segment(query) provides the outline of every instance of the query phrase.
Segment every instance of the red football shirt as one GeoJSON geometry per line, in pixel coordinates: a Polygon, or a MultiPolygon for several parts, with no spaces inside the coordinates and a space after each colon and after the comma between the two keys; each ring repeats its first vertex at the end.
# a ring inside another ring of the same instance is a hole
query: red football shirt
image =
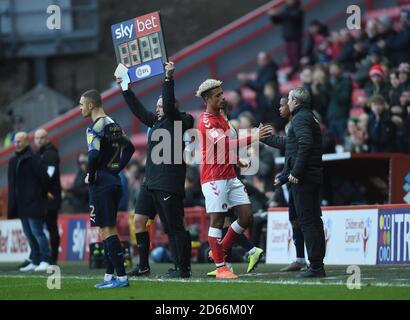
{"type": "Polygon", "coordinates": [[[242,143],[250,144],[251,140],[250,136],[240,140],[230,138],[231,135],[230,130],[232,130],[224,117],[221,114],[215,115],[205,112],[200,117],[198,124],[198,129],[201,134],[202,141],[201,139],[202,160],[200,176],[201,184],[211,181],[220,180],[225,180],[237,177],[234,167],[237,161],[236,151],[238,146],[244,144],[242,143]]]}

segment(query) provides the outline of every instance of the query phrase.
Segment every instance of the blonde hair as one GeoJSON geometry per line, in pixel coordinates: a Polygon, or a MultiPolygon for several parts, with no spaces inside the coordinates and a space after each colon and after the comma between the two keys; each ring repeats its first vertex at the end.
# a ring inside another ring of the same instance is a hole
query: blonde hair
{"type": "Polygon", "coordinates": [[[222,85],[222,81],[217,80],[213,79],[207,79],[201,84],[196,92],[196,96],[204,98],[205,94],[211,90],[212,90],[221,86],[222,85]]]}

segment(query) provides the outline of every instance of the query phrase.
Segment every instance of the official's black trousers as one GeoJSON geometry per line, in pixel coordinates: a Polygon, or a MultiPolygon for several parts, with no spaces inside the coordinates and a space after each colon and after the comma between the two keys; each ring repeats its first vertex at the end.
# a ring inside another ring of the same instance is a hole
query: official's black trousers
{"type": "Polygon", "coordinates": [[[155,206],[158,212],[165,233],[168,234],[170,247],[176,267],[182,271],[190,271],[191,253],[191,239],[188,231],[186,231],[184,223],[184,216],[183,197],[178,195],[163,191],[155,190],[151,190],[153,194],[155,206]]]}
{"type": "Polygon", "coordinates": [[[323,267],[323,260],[325,256],[325,239],[324,235],[323,222],[321,218],[320,197],[320,185],[318,184],[307,182],[305,181],[291,186],[292,197],[290,197],[289,210],[294,210],[297,216],[297,220],[301,227],[306,246],[310,264],[313,269],[318,269],[323,267]]]}
{"type": "Polygon", "coordinates": [[[57,263],[59,250],[60,240],[59,232],[57,223],[58,217],[58,211],[49,209],[46,216],[45,220],[47,228],[48,231],[50,236],[51,257],[51,261],[52,265],[57,263]]]}
{"type": "MultiPolygon", "coordinates": [[[[299,258],[305,258],[305,254],[304,250],[305,246],[305,243],[303,235],[300,224],[299,224],[296,211],[294,206],[289,206],[289,220],[292,226],[293,236],[293,241],[295,246],[296,252],[296,257],[299,258]]],[[[291,186],[289,182],[288,186],[289,194],[289,203],[293,202],[292,197],[291,186]]]]}

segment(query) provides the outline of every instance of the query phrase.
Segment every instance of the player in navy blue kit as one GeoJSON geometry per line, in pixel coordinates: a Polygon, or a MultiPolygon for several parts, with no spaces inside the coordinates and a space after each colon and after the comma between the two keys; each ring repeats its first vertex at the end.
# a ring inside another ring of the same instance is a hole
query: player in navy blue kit
{"type": "Polygon", "coordinates": [[[107,269],[103,281],[94,287],[101,289],[126,287],[130,285],[125,272],[123,250],[117,234],[116,225],[117,212],[122,190],[121,183],[118,173],[126,166],[134,151],[134,147],[119,125],[113,119],[106,115],[103,109],[101,95],[97,90],[89,90],[82,95],[80,101],[80,107],[82,114],[85,118],[91,117],[93,122],[87,129],[88,161],[88,172],[85,182],[89,184],[90,204],[90,214],[91,226],[99,228],[99,233],[103,241],[107,269]],[[117,278],[113,275],[116,270],[117,278]]]}

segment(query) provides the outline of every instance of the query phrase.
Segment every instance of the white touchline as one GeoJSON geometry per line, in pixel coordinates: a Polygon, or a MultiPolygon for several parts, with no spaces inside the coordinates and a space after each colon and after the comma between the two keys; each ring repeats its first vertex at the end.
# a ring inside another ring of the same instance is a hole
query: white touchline
{"type": "MultiPolygon", "coordinates": [[[[144,278],[139,279],[129,279],[130,281],[135,282],[160,282],[203,283],[228,283],[233,285],[238,283],[242,284],[246,283],[251,284],[270,284],[285,285],[308,286],[344,286],[346,285],[345,281],[330,282],[302,280],[298,281],[299,280],[218,280],[196,279],[162,279],[144,278]]],[[[410,287],[410,281],[406,284],[396,284],[385,282],[380,282],[370,283],[372,287],[410,287]]],[[[46,276],[36,275],[0,275],[0,278],[46,278],[46,276]]],[[[62,280],[66,279],[79,280],[98,280],[102,277],[94,276],[89,277],[73,276],[62,276],[62,280]]],[[[365,282],[362,286],[366,286],[365,282]]]]}

